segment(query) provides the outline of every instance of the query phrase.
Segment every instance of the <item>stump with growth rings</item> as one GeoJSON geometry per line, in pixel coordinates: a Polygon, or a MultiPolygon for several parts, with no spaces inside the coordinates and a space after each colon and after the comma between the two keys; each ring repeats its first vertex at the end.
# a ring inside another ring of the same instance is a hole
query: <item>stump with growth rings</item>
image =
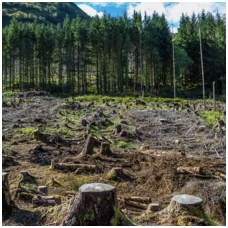
{"type": "Polygon", "coordinates": [[[112,226],[121,225],[132,225],[131,221],[127,218],[125,216],[119,209],[117,203],[116,188],[110,185],[99,183],[93,183],[91,184],[86,184],[80,187],[79,191],[75,198],[73,203],[69,214],[64,220],[62,225],[67,226],[107,226],[114,225],[112,226]]]}
{"type": "Polygon", "coordinates": [[[170,205],[170,212],[176,214],[176,215],[181,214],[184,212],[187,212],[195,210],[202,210],[202,199],[198,197],[193,196],[193,195],[184,194],[182,195],[175,195],[172,199],[170,205]]]}

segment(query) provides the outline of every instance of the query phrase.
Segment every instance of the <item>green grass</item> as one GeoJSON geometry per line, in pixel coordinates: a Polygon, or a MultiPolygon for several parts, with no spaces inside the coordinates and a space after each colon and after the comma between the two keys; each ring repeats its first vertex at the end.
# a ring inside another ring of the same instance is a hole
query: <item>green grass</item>
{"type": "Polygon", "coordinates": [[[213,128],[216,124],[218,120],[218,119],[222,119],[222,113],[221,113],[217,111],[202,111],[200,112],[199,113],[200,117],[203,118],[204,122],[204,124],[210,128],[213,128]]]}
{"type": "Polygon", "coordinates": [[[124,148],[122,149],[127,148],[132,148],[136,145],[130,142],[120,141],[115,141],[115,146],[118,148],[124,148]]]}
{"type": "MultiPolygon", "coordinates": [[[[170,98],[152,97],[147,97],[141,98],[143,97],[137,98],[128,96],[124,97],[113,97],[98,95],[86,95],[88,96],[76,97],[75,99],[76,101],[81,102],[87,102],[96,101],[101,104],[103,100],[104,101],[107,102],[113,100],[116,102],[123,103],[128,102],[126,103],[135,102],[136,99],[140,99],[145,101],[146,102],[152,102],[167,103],[174,102],[174,99],[170,98]]],[[[175,102],[186,103],[188,103],[189,102],[185,99],[180,98],[176,98],[175,102]]],[[[72,101],[72,98],[71,99],[72,101]]]]}
{"type": "Polygon", "coordinates": [[[29,135],[33,133],[35,131],[36,127],[29,127],[25,128],[21,128],[20,130],[16,130],[16,133],[27,135],[29,135]]]}
{"type": "Polygon", "coordinates": [[[9,153],[10,149],[9,147],[3,144],[2,147],[2,154],[7,155],[9,153]]]}
{"type": "Polygon", "coordinates": [[[12,92],[4,92],[2,95],[3,98],[8,98],[15,97],[16,93],[12,92]]]}

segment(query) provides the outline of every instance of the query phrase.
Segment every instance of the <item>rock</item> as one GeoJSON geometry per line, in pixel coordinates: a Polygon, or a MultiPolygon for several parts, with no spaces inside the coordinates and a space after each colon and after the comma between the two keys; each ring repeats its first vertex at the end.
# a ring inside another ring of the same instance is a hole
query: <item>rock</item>
{"type": "Polygon", "coordinates": [[[133,225],[131,221],[119,210],[117,203],[116,188],[110,185],[99,183],[94,183],[90,184],[86,184],[80,187],[79,191],[74,200],[69,213],[64,220],[62,225],[67,226],[114,226],[129,225],[133,225]]]}

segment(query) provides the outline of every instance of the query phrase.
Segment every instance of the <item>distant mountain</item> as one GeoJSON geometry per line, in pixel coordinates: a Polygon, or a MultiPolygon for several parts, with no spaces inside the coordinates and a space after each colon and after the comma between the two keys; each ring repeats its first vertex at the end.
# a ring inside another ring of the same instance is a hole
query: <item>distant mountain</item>
{"type": "Polygon", "coordinates": [[[72,2],[16,2],[2,2],[2,21],[3,27],[9,25],[11,19],[14,18],[18,20],[18,21],[27,22],[33,23],[35,19],[37,19],[37,23],[54,24],[62,23],[68,13],[70,19],[76,18],[78,14],[80,18],[90,21],[91,18],[74,3],[72,2]]]}

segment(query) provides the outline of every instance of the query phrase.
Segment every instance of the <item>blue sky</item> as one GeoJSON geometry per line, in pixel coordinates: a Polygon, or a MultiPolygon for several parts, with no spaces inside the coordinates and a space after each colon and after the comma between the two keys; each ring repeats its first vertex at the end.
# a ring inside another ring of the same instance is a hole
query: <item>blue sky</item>
{"type": "Polygon", "coordinates": [[[125,10],[126,10],[129,16],[132,16],[134,9],[138,12],[144,13],[146,11],[148,15],[152,15],[153,11],[157,11],[160,15],[164,12],[171,28],[173,27],[173,31],[176,32],[179,25],[179,20],[182,12],[188,14],[190,17],[194,11],[197,14],[203,10],[204,8],[206,12],[212,12],[214,15],[217,11],[221,14],[226,14],[226,2],[75,2],[78,6],[90,16],[94,16],[97,14],[102,17],[103,12],[109,13],[113,16],[122,16],[125,10]]]}

